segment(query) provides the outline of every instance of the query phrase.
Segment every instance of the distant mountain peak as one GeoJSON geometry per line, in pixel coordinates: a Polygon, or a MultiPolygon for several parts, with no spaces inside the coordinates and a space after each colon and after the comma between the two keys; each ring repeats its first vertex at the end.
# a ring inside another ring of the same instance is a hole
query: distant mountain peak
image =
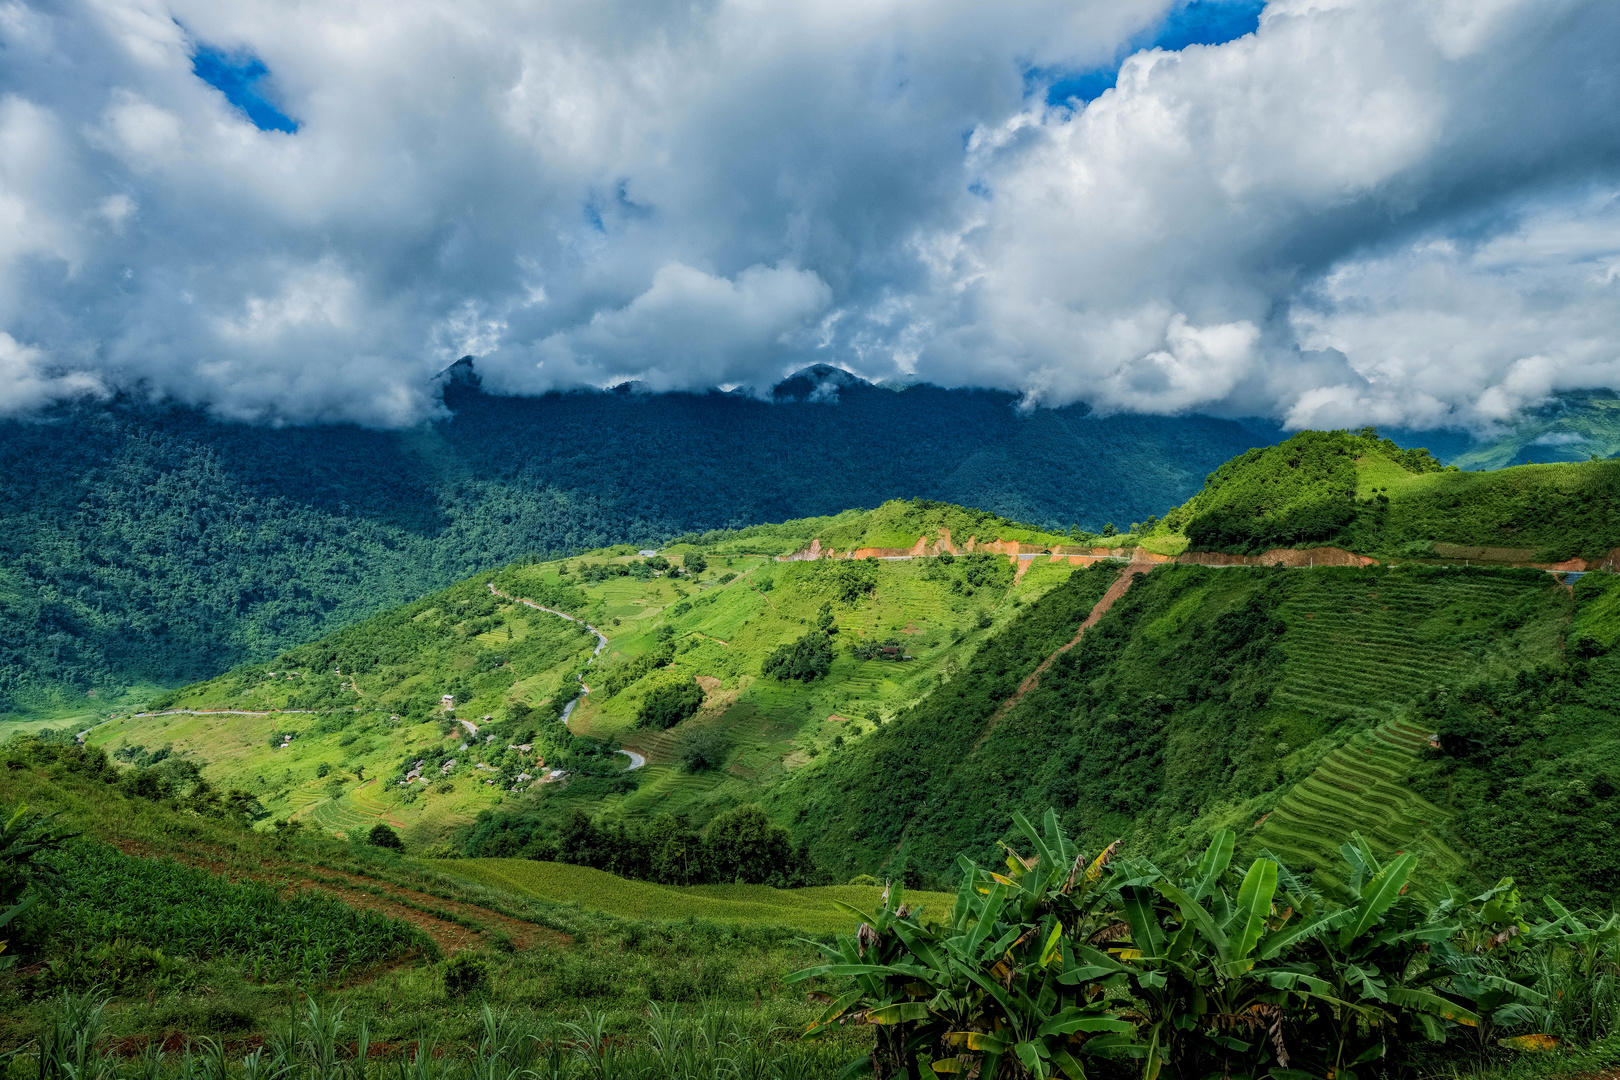
{"type": "Polygon", "coordinates": [[[431,381],[446,386],[477,388],[481,386],[481,376],[476,372],[473,357],[467,354],[435,375],[431,381]]]}
{"type": "Polygon", "coordinates": [[[872,384],[844,369],[825,364],[818,363],[795,372],[776,384],[771,391],[772,398],[780,402],[796,401],[837,403],[839,391],[853,387],[869,388],[872,384]]]}

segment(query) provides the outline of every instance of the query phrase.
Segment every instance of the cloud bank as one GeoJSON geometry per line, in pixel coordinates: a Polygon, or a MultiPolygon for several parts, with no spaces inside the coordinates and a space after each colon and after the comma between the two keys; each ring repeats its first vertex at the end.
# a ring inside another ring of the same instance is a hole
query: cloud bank
{"type": "Polygon", "coordinates": [[[470,352],[490,390],[518,394],[639,379],[655,390],[767,384],[809,362],[837,363],[863,375],[1012,389],[1033,405],[1087,401],[1103,411],[1261,413],[1295,424],[1489,425],[1561,388],[1620,384],[1620,11],[1610,0],[1270,0],[1255,31],[1223,44],[1129,50],[1187,10],[1171,0],[868,0],[797,5],[578,0],[541,4],[358,0],[342,5],[256,0],[0,0],[0,413],[22,413],[61,397],[136,387],[253,421],[407,425],[433,413],[432,373],[470,352]],[[1124,55],[1114,86],[1087,102],[1060,96],[1124,55]],[[253,95],[243,110],[198,74],[232,70],[253,95]]]}

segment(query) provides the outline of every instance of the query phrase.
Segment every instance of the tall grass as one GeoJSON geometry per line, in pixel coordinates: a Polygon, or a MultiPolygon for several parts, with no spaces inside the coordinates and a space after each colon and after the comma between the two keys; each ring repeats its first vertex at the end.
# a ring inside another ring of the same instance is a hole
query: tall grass
{"type": "Polygon", "coordinates": [[[104,1036],[105,997],[95,992],[62,995],[45,1036],[0,1061],[0,1075],[12,1080],[288,1080],[792,1080],[835,1075],[848,1055],[844,1047],[799,1043],[788,1034],[718,1008],[692,1011],[650,1004],[638,1027],[629,1031],[614,1030],[602,1012],[587,1010],[577,1020],[554,1022],[526,1020],[486,1005],[481,1010],[479,1028],[471,1042],[439,1044],[425,1035],[404,1050],[376,1055],[369,1025],[349,1023],[344,1005],[309,997],[298,1014],[271,1031],[260,1047],[232,1053],[224,1042],[202,1038],[173,1053],[151,1045],[139,1057],[119,1057],[104,1036]]]}

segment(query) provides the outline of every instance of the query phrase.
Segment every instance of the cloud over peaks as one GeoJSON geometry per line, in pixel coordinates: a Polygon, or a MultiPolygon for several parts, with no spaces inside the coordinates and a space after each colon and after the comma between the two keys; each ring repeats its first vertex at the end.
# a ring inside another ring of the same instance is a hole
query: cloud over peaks
{"type": "Polygon", "coordinates": [[[0,409],[23,412],[56,397],[135,383],[245,419],[407,424],[433,412],[432,373],[472,352],[489,388],[518,394],[639,379],[654,390],[764,384],[810,362],[1019,391],[1032,404],[1088,400],[1104,410],[1258,412],[1300,423],[1490,423],[1558,388],[1620,382],[1620,81],[1608,56],[1620,35],[1620,7],[1595,0],[1270,0],[1254,32],[1222,44],[1142,49],[1124,59],[1114,87],[1087,103],[1050,104],[1045,80],[1082,82],[1189,9],[1173,0],[1072,0],[1000,5],[944,0],[778,5],[562,0],[541,5],[415,0],[287,7],[269,0],[12,0],[0,19],[0,409]]]}

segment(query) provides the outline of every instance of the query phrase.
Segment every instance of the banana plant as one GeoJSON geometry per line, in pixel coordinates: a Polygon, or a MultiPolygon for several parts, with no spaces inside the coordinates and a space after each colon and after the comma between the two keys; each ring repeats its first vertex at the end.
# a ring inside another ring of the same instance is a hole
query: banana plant
{"type": "Polygon", "coordinates": [[[1155,1080],[1167,1065],[1180,1074],[1218,1070],[1227,1076],[1250,1075],[1273,1054],[1283,1066],[1288,1059],[1281,1022],[1300,997],[1326,990],[1306,970],[1261,963],[1260,946],[1289,917],[1275,915],[1280,866],[1274,859],[1256,858],[1242,877],[1235,896],[1225,886],[1235,847],[1235,834],[1228,830],[1217,834],[1191,871],[1177,881],[1148,863],[1120,866],[1116,886],[1128,936],[1107,945],[1089,941],[1077,945],[1089,975],[1109,972],[1126,980],[1136,1005],[1129,1015],[1139,1022],[1143,1079],[1155,1080]]]}
{"type": "Polygon", "coordinates": [[[1064,1077],[1084,1080],[1083,1056],[1128,1054],[1134,1024],[1113,1014],[1105,993],[1110,985],[1122,990],[1124,981],[1110,972],[1089,980],[1073,941],[1102,932],[1111,924],[1106,871],[1114,846],[1087,861],[1063,834],[1054,813],[1047,812],[1040,831],[1019,814],[1013,821],[1035,852],[1028,857],[1008,848],[1005,873],[987,870],[962,857],[962,881],[947,920],[926,924],[904,906],[898,889],[874,918],[850,909],[862,922],[859,934],[822,948],[829,962],[791,975],[791,982],[819,976],[852,978],[854,987],[833,999],[807,1033],[814,1036],[842,1022],[877,1025],[877,1047],[864,1065],[877,1077],[919,1077],[923,1054],[936,1076],[969,1075],[983,1079],[1064,1077]]]}
{"type": "MultiPolygon", "coordinates": [[[[66,843],[79,834],[51,830],[48,826],[56,815],[47,816],[29,813],[25,804],[9,814],[0,809],[0,873],[0,930],[57,890],[61,875],[43,856],[62,850],[66,843]]],[[[17,960],[14,956],[0,956],[0,970],[13,966],[17,960]]],[[[0,953],[4,952],[8,943],[6,937],[0,936],[0,953]]]]}

